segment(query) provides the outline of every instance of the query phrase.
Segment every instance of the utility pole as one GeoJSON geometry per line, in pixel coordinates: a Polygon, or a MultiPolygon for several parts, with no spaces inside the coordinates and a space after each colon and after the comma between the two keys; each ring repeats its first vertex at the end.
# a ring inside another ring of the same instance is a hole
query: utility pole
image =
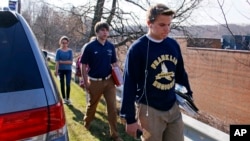
{"type": "Polygon", "coordinates": [[[21,13],[21,0],[8,0],[8,3],[10,10],[15,11],[19,13],[21,13]]]}
{"type": "Polygon", "coordinates": [[[21,13],[21,0],[18,0],[18,13],[22,14],[21,13]]]}

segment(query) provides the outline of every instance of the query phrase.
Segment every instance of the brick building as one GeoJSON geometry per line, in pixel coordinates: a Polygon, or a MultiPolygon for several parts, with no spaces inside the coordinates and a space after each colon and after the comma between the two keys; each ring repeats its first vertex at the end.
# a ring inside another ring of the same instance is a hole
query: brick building
{"type": "Polygon", "coordinates": [[[201,48],[195,47],[187,47],[187,43],[185,39],[177,39],[181,46],[183,56],[185,64],[185,67],[187,71],[189,76],[192,89],[194,93],[194,99],[201,112],[206,113],[214,117],[219,119],[227,124],[228,128],[230,124],[250,124],[250,114],[249,110],[250,104],[250,51],[225,50],[223,49],[201,48]]]}

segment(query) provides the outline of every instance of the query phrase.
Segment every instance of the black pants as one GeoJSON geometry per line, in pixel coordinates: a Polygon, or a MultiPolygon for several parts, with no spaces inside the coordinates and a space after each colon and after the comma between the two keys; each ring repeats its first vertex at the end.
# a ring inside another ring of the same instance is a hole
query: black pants
{"type": "Polygon", "coordinates": [[[58,70],[60,79],[60,83],[62,98],[65,99],[69,99],[70,97],[70,89],[71,77],[72,71],[70,70],[58,70]],[[66,95],[65,92],[65,77],[66,79],[66,95]]]}

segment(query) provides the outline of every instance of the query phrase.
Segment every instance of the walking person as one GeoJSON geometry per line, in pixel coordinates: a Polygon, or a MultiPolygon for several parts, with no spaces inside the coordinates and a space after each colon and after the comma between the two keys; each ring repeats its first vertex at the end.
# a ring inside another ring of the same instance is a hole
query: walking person
{"type": "MultiPolygon", "coordinates": [[[[89,42],[85,43],[81,49],[81,54],[80,54],[78,59],[77,60],[77,64],[79,64],[80,68],[82,68],[81,64],[81,60],[83,53],[85,49],[88,44],[89,43],[92,41],[93,41],[97,38],[94,36],[92,36],[89,41],[89,42]]],[[[84,81],[82,77],[82,73],[81,72],[81,77],[80,75],[81,78],[80,85],[84,90],[84,81]]],[[[88,73],[89,68],[87,64],[86,69],[88,73]]],[[[82,72],[82,70],[80,71],[82,72]]]]}
{"type": "Polygon", "coordinates": [[[87,44],[85,48],[81,59],[82,67],[82,77],[84,80],[84,85],[85,89],[89,94],[89,99],[86,111],[84,118],[84,127],[89,130],[92,120],[94,119],[97,106],[102,95],[103,95],[106,102],[107,108],[108,119],[110,130],[110,134],[111,138],[115,141],[122,141],[118,134],[117,127],[117,119],[116,96],[116,90],[112,76],[111,78],[112,67],[118,66],[116,62],[117,62],[116,54],[114,45],[110,42],[107,39],[109,35],[109,25],[105,22],[97,22],[95,26],[96,39],[87,44]],[[89,67],[88,71],[87,71],[86,67],[89,67]]]}
{"type": "Polygon", "coordinates": [[[175,87],[175,83],[179,83],[187,88],[189,97],[192,97],[192,91],[191,91],[187,74],[184,68],[184,64],[181,52],[180,47],[176,41],[168,36],[172,19],[175,13],[173,11],[163,4],[156,4],[148,9],[147,14],[147,21],[148,33],[135,41],[128,50],[124,72],[124,83],[123,98],[121,108],[121,116],[125,118],[126,122],[126,132],[131,136],[136,137],[136,131],[142,131],[142,135],[140,137],[142,141],[183,141],[184,137],[183,130],[184,126],[181,113],[176,100],[175,87]]]}
{"type": "Polygon", "coordinates": [[[84,44],[82,48],[81,49],[81,55],[82,55],[85,49],[87,44],[90,42],[95,40],[96,38],[96,36],[92,36],[89,40],[89,42],[84,44]]]}
{"type": "Polygon", "coordinates": [[[70,87],[72,71],[73,56],[73,52],[71,48],[68,47],[69,42],[69,38],[66,36],[62,36],[59,41],[60,49],[59,47],[56,51],[56,55],[55,62],[56,60],[55,71],[55,75],[58,76],[59,74],[60,82],[61,93],[65,104],[71,105],[70,96],[70,87]],[[66,87],[66,92],[65,89],[65,85],[66,87]],[[66,82],[65,84],[65,80],[66,78],[66,82]]]}
{"type": "MultiPolygon", "coordinates": [[[[92,36],[87,44],[86,42],[81,49],[81,53],[79,57],[80,57],[79,62],[80,65],[82,63],[80,62],[84,51],[88,43],[95,40],[97,38],[94,36],[92,36]]],[[[83,90],[85,89],[84,86],[84,80],[81,75],[80,86],[81,88],[82,86],[83,90]]],[[[88,103],[89,99],[89,95],[87,91],[85,91],[86,93],[86,103],[88,103]]],[[[88,73],[89,68],[87,64],[86,69],[88,73]]],[[[78,65],[78,62],[77,63],[78,65]]]]}

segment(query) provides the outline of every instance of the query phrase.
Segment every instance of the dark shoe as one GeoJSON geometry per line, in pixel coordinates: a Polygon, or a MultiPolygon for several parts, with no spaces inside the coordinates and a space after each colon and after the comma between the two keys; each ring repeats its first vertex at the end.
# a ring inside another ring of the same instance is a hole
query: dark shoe
{"type": "Polygon", "coordinates": [[[119,137],[112,137],[112,140],[115,141],[123,141],[123,139],[119,137]]]}
{"type": "Polygon", "coordinates": [[[84,124],[84,128],[87,130],[91,129],[90,128],[90,125],[88,124],[84,124]]]}

